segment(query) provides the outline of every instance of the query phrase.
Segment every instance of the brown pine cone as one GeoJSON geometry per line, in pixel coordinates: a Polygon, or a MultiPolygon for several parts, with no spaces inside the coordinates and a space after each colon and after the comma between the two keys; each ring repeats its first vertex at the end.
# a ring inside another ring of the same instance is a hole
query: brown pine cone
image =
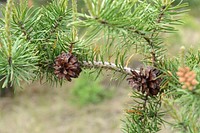
{"type": "Polygon", "coordinates": [[[132,71],[133,76],[127,79],[129,82],[129,83],[131,86],[144,94],[145,93],[150,96],[156,95],[160,92],[160,88],[161,78],[158,78],[159,74],[160,74],[158,70],[154,68],[148,67],[144,70],[145,69],[141,68],[139,73],[135,72],[137,71],[132,71]]]}
{"type": "Polygon", "coordinates": [[[56,57],[58,58],[55,59],[54,68],[54,72],[57,76],[60,79],[64,78],[68,80],[69,81],[73,80],[70,78],[77,78],[82,70],[81,69],[80,64],[75,56],[70,53],[66,53],[62,52],[62,54],[56,57]]]}

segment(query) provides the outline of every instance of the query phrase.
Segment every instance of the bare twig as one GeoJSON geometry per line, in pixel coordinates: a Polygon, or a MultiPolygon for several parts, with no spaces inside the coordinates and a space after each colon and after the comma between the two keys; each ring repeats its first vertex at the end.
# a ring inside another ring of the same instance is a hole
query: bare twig
{"type": "Polygon", "coordinates": [[[139,73],[139,71],[131,69],[132,68],[124,67],[119,67],[113,63],[106,62],[102,62],[98,61],[99,62],[93,61],[95,62],[87,61],[83,61],[82,64],[83,67],[88,68],[102,68],[116,71],[127,75],[132,75],[132,72],[130,71],[135,71],[139,73]]]}

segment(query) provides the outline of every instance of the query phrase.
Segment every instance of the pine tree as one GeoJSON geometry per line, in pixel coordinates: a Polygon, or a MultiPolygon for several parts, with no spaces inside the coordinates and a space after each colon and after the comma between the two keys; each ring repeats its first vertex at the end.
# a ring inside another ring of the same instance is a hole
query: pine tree
{"type": "Polygon", "coordinates": [[[27,1],[22,0],[18,3],[12,0],[8,0],[6,7],[2,9],[3,17],[0,22],[1,28],[0,37],[0,72],[2,84],[2,88],[8,89],[14,86],[20,86],[22,81],[30,82],[34,80],[44,80],[52,84],[61,84],[65,81],[70,81],[78,77],[83,69],[96,69],[100,75],[103,70],[108,70],[113,71],[113,75],[122,80],[127,78],[128,82],[133,90],[131,96],[135,104],[127,108],[123,122],[122,131],[126,133],[151,133],[158,132],[166,121],[164,119],[164,115],[170,115],[175,120],[171,125],[180,131],[190,133],[200,133],[200,127],[199,123],[200,115],[200,87],[198,83],[200,79],[200,71],[199,66],[200,60],[200,52],[193,50],[188,51],[182,48],[182,53],[177,57],[168,58],[165,43],[163,40],[163,34],[173,34],[176,30],[176,25],[182,24],[180,15],[186,11],[187,4],[173,0],[84,0],[86,9],[81,11],[77,10],[77,0],[54,0],[46,6],[39,7],[29,6],[27,1]],[[136,53],[142,56],[143,67],[136,70],[128,67],[132,57],[136,53]]]}

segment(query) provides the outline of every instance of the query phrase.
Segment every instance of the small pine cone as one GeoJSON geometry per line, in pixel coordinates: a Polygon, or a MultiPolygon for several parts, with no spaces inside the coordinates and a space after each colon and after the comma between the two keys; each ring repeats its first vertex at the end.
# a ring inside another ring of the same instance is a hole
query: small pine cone
{"type": "Polygon", "coordinates": [[[66,53],[62,52],[62,54],[56,57],[54,65],[54,72],[57,76],[60,79],[64,78],[68,80],[69,81],[73,80],[70,78],[77,78],[82,70],[81,69],[80,64],[75,56],[70,53],[66,53]]]}
{"type": "Polygon", "coordinates": [[[130,85],[131,85],[131,87],[136,89],[144,94],[145,92],[148,95],[152,95],[150,96],[156,95],[160,92],[160,88],[161,78],[159,78],[157,77],[161,74],[160,73],[157,69],[149,67],[148,66],[145,70],[142,68],[141,68],[139,73],[135,72],[137,71],[132,71],[133,76],[127,79],[128,80],[130,85]]]}
{"type": "Polygon", "coordinates": [[[176,73],[179,78],[179,82],[183,84],[182,87],[184,89],[189,88],[187,89],[192,90],[194,86],[196,86],[198,83],[196,79],[196,74],[193,70],[192,72],[189,67],[181,67],[177,70],[179,71],[176,73]]]}

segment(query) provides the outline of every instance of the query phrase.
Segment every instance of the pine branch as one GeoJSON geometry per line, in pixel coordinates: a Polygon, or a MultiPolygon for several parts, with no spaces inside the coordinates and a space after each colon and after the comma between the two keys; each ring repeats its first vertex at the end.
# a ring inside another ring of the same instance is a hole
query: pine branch
{"type": "MultiPolygon", "coordinates": [[[[153,66],[156,66],[156,60],[157,62],[156,55],[156,54],[153,41],[151,41],[153,38],[156,32],[159,31],[157,28],[155,28],[152,33],[150,38],[149,39],[150,41],[148,43],[150,46],[152,50],[151,52],[152,58],[152,62],[153,66]]],[[[164,15],[164,12],[166,8],[166,6],[162,6],[162,8],[157,20],[157,24],[161,23],[161,21],[164,15]]]]}
{"type": "Polygon", "coordinates": [[[48,36],[46,37],[45,42],[48,42],[49,39],[51,39],[51,35],[55,33],[60,24],[63,19],[63,16],[59,16],[59,19],[58,17],[52,25],[49,32],[45,34],[48,36]]]}
{"type": "Polygon", "coordinates": [[[127,110],[126,111],[126,119],[124,120],[124,124],[125,126],[123,130],[125,131],[125,133],[148,133],[154,133],[160,131],[158,130],[162,130],[160,128],[164,121],[162,118],[163,118],[164,112],[162,112],[160,111],[161,107],[160,102],[161,104],[161,99],[157,97],[149,97],[138,92],[133,91],[133,93],[129,96],[132,98],[135,103],[136,104],[131,104],[129,109],[127,110]]]}
{"type": "Polygon", "coordinates": [[[43,8],[42,12],[41,12],[43,15],[38,26],[38,28],[43,30],[44,32],[40,35],[44,37],[42,40],[43,44],[44,43],[54,40],[52,38],[56,39],[54,38],[58,35],[56,35],[59,31],[66,32],[66,30],[69,30],[69,27],[66,25],[72,21],[73,21],[71,13],[71,10],[67,8],[68,2],[67,0],[61,0],[59,1],[55,0],[57,1],[52,1],[52,3],[43,8]]]}
{"type": "MultiPolygon", "coordinates": [[[[88,68],[100,68],[112,70],[122,73],[128,75],[132,75],[132,72],[130,71],[134,71],[133,69],[127,67],[121,68],[116,65],[113,63],[106,62],[102,62],[98,61],[99,62],[93,61],[94,62],[88,61],[83,61],[82,64],[83,67],[88,68]]],[[[137,72],[139,73],[139,71],[135,70],[137,72]]]]}
{"type": "MultiPolygon", "coordinates": [[[[140,72],[137,70],[133,70],[132,68],[126,67],[120,67],[113,63],[106,62],[96,61],[82,61],[81,64],[82,67],[86,69],[96,68],[97,69],[99,68],[109,70],[115,71],[126,75],[132,76],[132,71],[134,71],[138,73],[140,72]]],[[[42,64],[38,64],[35,66],[42,67],[44,63],[45,64],[46,64],[47,67],[48,65],[48,69],[53,69],[53,67],[52,63],[48,62],[43,62],[42,64]]]]}
{"type": "MultiPolygon", "coordinates": [[[[135,28],[134,27],[130,27],[120,26],[121,27],[117,27],[120,28],[125,29],[129,31],[133,32],[139,35],[143,38],[144,38],[145,41],[148,42],[149,45],[151,43],[151,39],[150,38],[146,36],[146,34],[141,32],[135,28]]],[[[102,20],[98,18],[93,18],[96,20],[100,23],[104,25],[111,26],[111,27],[116,25],[112,24],[105,20],[102,20]]]]}

